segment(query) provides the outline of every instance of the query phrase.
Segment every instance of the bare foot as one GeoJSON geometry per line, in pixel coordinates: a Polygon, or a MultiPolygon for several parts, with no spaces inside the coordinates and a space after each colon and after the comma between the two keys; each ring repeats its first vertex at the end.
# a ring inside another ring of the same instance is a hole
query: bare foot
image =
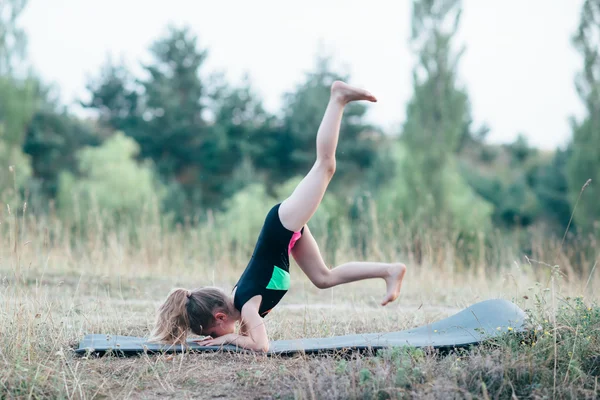
{"type": "Polygon", "coordinates": [[[387,287],[387,294],[385,298],[381,304],[384,306],[393,301],[398,297],[406,270],[406,265],[399,263],[393,265],[389,271],[389,275],[385,279],[387,287]]]}
{"type": "Polygon", "coordinates": [[[331,91],[331,97],[339,101],[344,105],[352,101],[365,100],[372,102],[376,102],[377,100],[371,93],[365,90],[354,87],[347,84],[341,81],[336,81],[332,84],[331,91]]]}

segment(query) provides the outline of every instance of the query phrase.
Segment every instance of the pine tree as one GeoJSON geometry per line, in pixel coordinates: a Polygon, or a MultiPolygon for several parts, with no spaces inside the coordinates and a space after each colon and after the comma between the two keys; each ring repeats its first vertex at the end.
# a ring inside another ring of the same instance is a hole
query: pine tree
{"type": "Polygon", "coordinates": [[[95,126],[90,123],[82,121],[68,113],[66,109],[50,98],[46,90],[40,90],[37,95],[39,104],[35,113],[27,126],[27,135],[23,145],[23,150],[31,159],[33,182],[38,190],[37,195],[42,195],[38,202],[43,202],[48,198],[54,198],[58,190],[58,180],[61,172],[68,171],[75,174],[78,172],[76,154],[83,146],[96,146],[102,142],[95,126]]]}
{"type": "Polygon", "coordinates": [[[200,73],[207,56],[207,50],[199,49],[197,44],[198,38],[187,29],[170,28],[168,34],[153,43],[150,49],[153,59],[152,63],[144,67],[149,78],[141,81],[144,93],[141,115],[144,122],[140,124],[140,128],[128,133],[140,144],[140,158],[149,158],[154,161],[160,175],[167,180],[175,180],[185,193],[190,205],[215,205],[218,196],[214,193],[213,174],[211,170],[225,147],[225,138],[206,121],[208,94],[200,73]]]}
{"type": "Polygon", "coordinates": [[[17,22],[27,4],[28,0],[2,0],[0,3],[0,76],[5,75],[12,75],[15,67],[25,59],[27,38],[23,29],[18,26],[17,22]]]}
{"type": "Polygon", "coordinates": [[[247,79],[241,87],[233,87],[213,76],[207,77],[203,70],[209,52],[198,45],[198,37],[187,28],[170,27],[166,35],[154,42],[150,49],[153,61],[143,66],[147,77],[137,80],[124,66],[108,62],[98,78],[87,85],[92,99],[83,105],[96,110],[103,126],[123,132],[135,140],[140,146],[138,160],[151,159],[163,181],[169,186],[171,193],[166,202],[181,215],[195,212],[199,208],[219,208],[225,199],[250,182],[253,162],[261,159],[265,149],[260,140],[266,140],[265,128],[273,120],[265,111],[247,79]]]}
{"type": "Polygon", "coordinates": [[[461,0],[414,0],[413,5],[411,43],[418,58],[418,62],[413,71],[414,94],[407,107],[406,118],[401,137],[408,150],[405,166],[405,177],[410,190],[414,192],[414,208],[406,211],[413,215],[419,210],[429,217],[447,216],[449,207],[447,182],[444,178],[444,171],[449,167],[469,131],[470,113],[467,93],[457,85],[457,66],[464,49],[453,52],[453,41],[459,26],[461,11],[461,0]]]}
{"type": "Polygon", "coordinates": [[[135,136],[143,121],[140,111],[140,93],[141,89],[137,81],[127,68],[122,64],[115,63],[109,58],[100,72],[100,76],[88,82],[87,87],[91,97],[89,101],[80,103],[83,107],[96,110],[99,123],[106,128],[125,132],[130,136],[135,136]]]}
{"type": "MultiPolygon", "coordinates": [[[[313,164],[316,158],[315,138],[330,96],[330,89],[333,82],[339,80],[351,82],[350,77],[333,71],[330,64],[331,60],[325,57],[318,57],[315,70],[307,74],[304,82],[297,86],[294,91],[284,95],[283,108],[284,117],[278,132],[275,128],[272,133],[276,136],[265,156],[270,158],[271,178],[272,182],[282,182],[296,175],[305,175],[313,164]]],[[[352,187],[361,181],[374,162],[377,152],[379,132],[364,120],[368,107],[362,103],[351,103],[345,109],[340,131],[340,136],[336,156],[337,164],[336,175],[331,185],[334,191],[352,187]]]]}
{"type": "Polygon", "coordinates": [[[571,203],[574,207],[581,194],[581,198],[576,206],[574,219],[580,229],[586,232],[592,231],[600,220],[600,74],[600,55],[598,45],[598,39],[600,35],[600,0],[585,0],[580,16],[580,22],[576,33],[573,38],[573,44],[583,58],[583,69],[578,75],[575,82],[578,93],[586,108],[586,116],[580,121],[572,120],[573,137],[571,147],[572,152],[568,162],[568,181],[571,203]],[[591,184],[581,193],[582,187],[591,178],[591,184]]]}

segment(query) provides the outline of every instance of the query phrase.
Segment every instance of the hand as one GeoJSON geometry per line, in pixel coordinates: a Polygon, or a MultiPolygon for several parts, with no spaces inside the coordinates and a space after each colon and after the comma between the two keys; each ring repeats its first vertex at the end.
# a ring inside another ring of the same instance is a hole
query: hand
{"type": "Polygon", "coordinates": [[[199,340],[194,342],[201,346],[218,346],[231,343],[240,336],[236,334],[227,334],[220,337],[214,338],[210,337],[210,336],[199,340]]]}

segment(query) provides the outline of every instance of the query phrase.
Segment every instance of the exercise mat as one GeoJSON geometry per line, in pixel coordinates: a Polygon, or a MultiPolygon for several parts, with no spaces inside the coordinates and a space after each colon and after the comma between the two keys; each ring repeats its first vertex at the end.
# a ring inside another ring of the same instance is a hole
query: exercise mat
{"type": "MultiPolygon", "coordinates": [[[[506,300],[500,299],[493,299],[477,303],[447,318],[419,327],[402,331],[379,333],[355,334],[322,338],[312,338],[272,341],[267,355],[290,355],[298,353],[311,354],[329,352],[374,350],[386,348],[408,346],[416,348],[428,348],[443,349],[467,347],[499,336],[508,332],[524,332],[526,315],[518,306],[506,300]]],[[[218,346],[200,346],[191,340],[187,341],[187,346],[152,343],[146,342],[147,338],[101,334],[88,334],[80,343],[75,353],[103,355],[108,352],[118,355],[133,355],[143,353],[177,353],[187,351],[201,352],[220,351],[247,352],[247,350],[232,345],[218,346]]]]}

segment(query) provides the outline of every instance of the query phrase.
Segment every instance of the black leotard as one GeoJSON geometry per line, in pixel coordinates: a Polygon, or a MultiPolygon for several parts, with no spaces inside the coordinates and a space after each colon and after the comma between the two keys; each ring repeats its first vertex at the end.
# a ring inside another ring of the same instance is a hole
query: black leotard
{"type": "Polygon", "coordinates": [[[235,286],[234,305],[240,312],[246,302],[256,295],[262,295],[262,301],[258,312],[262,317],[266,316],[279,301],[283,298],[290,286],[289,263],[289,254],[295,243],[301,236],[303,229],[299,232],[293,232],[287,229],[282,225],[278,212],[280,204],[276,204],[268,213],[258,239],[251,259],[244,272],[235,286]]]}

